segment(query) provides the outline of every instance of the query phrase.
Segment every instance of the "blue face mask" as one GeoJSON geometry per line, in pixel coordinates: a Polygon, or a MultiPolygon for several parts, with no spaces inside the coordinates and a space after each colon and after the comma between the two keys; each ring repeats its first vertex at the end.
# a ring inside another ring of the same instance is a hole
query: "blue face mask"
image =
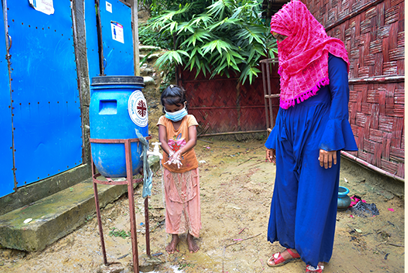
{"type": "Polygon", "coordinates": [[[186,107],[184,107],[184,108],[178,111],[174,112],[170,112],[164,111],[166,112],[165,117],[173,121],[173,122],[177,122],[184,118],[188,113],[186,109],[186,107]]]}

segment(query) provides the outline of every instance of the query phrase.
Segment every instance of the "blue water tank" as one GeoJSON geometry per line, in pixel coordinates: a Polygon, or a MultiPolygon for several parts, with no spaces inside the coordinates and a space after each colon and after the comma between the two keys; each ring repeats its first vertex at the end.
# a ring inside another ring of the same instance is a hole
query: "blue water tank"
{"type": "MultiPolygon", "coordinates": [[[[146,101],[142,92],[144,85],[143,77],[131,76],[103,76],[99,77],[93,77],[91,86],[92,92],[89,111],[90,125],[90,137],[94,139],[126,139],[137,138],[135,131],[136,128],[144,137],[148,136],[148,111],[146,101]]],[[[91,143],[92,158],[97,169],[103,176],[113,178],[122,177],[126,177],[126,169],[125,148],[124,144],[107,144],[91,143]]],[[[142,145],[137,142],[131,144],[133,174],[136,174],[142,166],[142,160],[140,156],[142,152],[142,145]]]]}

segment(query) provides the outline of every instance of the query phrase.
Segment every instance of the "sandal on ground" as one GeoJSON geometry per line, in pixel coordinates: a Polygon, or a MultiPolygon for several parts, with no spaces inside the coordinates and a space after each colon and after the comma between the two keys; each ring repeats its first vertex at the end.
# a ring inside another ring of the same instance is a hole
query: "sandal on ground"
{"type": "Polygon", "coordinates": [[[307,265],[306,269],[306,273],[314,273],[314,272],[318,273],[322,273],[324,268],[324,265],[318,265],[316,268],[310,265],[307,265]]]}
{"type": "Polygon", "coordinates": [[[292,258],[286,259],[281,255],[281,252],[278,252],[274,254],[273,255],[267,262],[267,264],[269,267],[273,267],[280,266],[284,265],[289,262],[300,258],[300,255],[297,253],[292,252],[290,249],[286,249],[288,253],[292,256],[292,258]],[[275,264],[271,264],[272,260],[273,260],[275,264]]]}

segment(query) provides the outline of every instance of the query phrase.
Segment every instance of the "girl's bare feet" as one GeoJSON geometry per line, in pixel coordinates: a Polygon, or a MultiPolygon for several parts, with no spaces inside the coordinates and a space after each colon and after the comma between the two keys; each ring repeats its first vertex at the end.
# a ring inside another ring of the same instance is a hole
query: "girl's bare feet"
{"type": "Polygon", "coordinates": [[[199,249],[199,248],[194,240],[194,238],[189,232],[187,235],[187,242],[190,253],[196,253],[199,249]]]}
{"type": "Polygon", "coordinates": [[[171,242],[167,245],[165,249],[166,249],[166,250],[169,254],[173,254],[176,250],[176,248],[178,244],[179,240],[179,236],[176,234],[172,234],[172,238],[171,242]]]}

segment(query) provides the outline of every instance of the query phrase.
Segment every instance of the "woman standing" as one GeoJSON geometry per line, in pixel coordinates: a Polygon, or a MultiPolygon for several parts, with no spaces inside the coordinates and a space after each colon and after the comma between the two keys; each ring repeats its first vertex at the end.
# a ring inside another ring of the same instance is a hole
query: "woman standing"
{"type": "Polygon", "coordinates": [[[275,126],[265,144],[267,159],[271,162],[276,162],[276,177],[268,229],[268,240],[272,243],[277,240],[286,250],[280,253],[275,253],[268,261],[269,266],[279,266],[299,257],[307,264],[305,272],[323,272],[324,262],[329,262],[332,255],[336,219],[340,166],[340,150],[356,151],[357,148],[348,118],[348,102],[349,98],[348,75],[349,63],[346,49],[342,41],[328,36],[323,27],[300,1],[292,0],[271,18],[271,32],[278,42],[280,85],[280,107],[275,126]]]}

